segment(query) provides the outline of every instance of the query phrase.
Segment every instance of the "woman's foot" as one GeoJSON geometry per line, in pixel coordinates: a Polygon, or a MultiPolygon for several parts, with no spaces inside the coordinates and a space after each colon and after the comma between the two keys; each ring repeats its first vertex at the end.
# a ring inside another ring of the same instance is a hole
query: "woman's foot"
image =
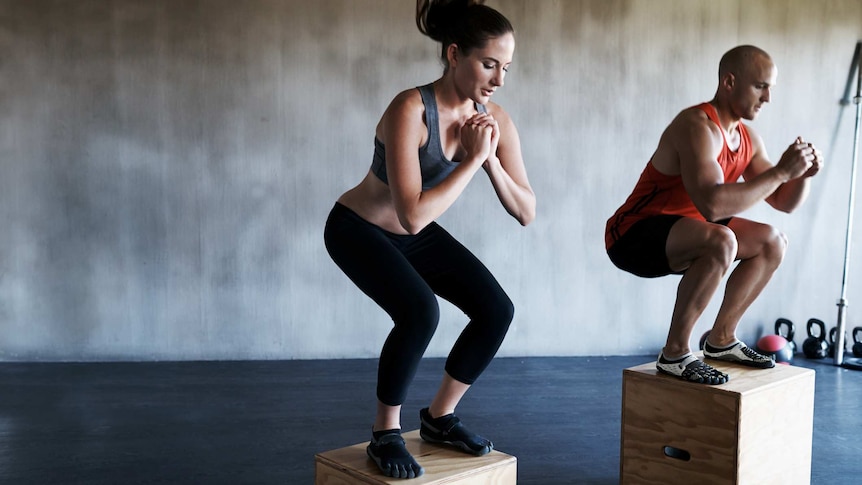
{"type": "Polygon", "coordinates": [[[456,446],[466,452],[478,456],[484,455],[490,452],[493,448],[492,442],[470,431],[461,424],[460,419],[452,413],[436,418],[432,418],[427,408],[423,408],[420,412],[420,435],[423,440],[434,443],[456,446]]]}
{"type": "Polygon", "coordinates": [[[384,475],[389,477],[410,479],[423,475],[424,470],[414,459],[407,449],[399,429],[393,429],[373,432],[373,437],[366,450],[369,457],[373,460],[384,475]]]}

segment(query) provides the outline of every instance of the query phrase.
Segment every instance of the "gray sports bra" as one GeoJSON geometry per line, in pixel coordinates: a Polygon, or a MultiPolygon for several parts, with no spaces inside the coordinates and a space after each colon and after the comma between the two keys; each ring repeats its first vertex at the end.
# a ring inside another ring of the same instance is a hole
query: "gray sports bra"
{"type": "MultiPolygon", "coordinates": [[[[440,137],[437,105],[432,84],[418,87],[425,109],[425,118],[428,131],[428,138],[426,142],[418,151],[422,182],[422,189],[426,190],[434,187],[444,180],[455,168],[458,162],[448,160],[443,154],[440,137]]],[[[371,170],[382,182],[388,184],[385,160],[385,145],[375,136],[375,147],[371,170]]],[[[476,103],[476,109],[481,113],[486,113],[486,106],[476,103]]]]}

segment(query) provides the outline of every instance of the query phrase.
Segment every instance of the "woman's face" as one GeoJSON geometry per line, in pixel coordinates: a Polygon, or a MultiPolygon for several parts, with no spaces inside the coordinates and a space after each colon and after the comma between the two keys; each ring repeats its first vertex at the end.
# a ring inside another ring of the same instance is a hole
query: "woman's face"
{"type": "Polygon", "coordinates": [[[515,44],[513,33],[508,33],[501,36],[489,39],[484,47],[473,49],[466,57],[459,50],[455,56],[456,62],[450,66],[454,71],[455,85],[460,94],[480,104],[487,104],[497,88],[503,86],[505,76],[512,61],[515,44]]]}

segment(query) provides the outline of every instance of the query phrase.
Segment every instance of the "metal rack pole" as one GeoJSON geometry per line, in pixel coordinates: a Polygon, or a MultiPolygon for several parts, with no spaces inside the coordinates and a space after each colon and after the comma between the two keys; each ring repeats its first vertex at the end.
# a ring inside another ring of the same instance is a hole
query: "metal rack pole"
{"type": "Polygon", "coordinates": [[[856,176],[858,160],[858,150],[860,135],[860,125],[862,125],[862,66],[860,66],[860,50],[862,50],[862,42],[857,42],[846,89],[842,105],[849,104],[849,94],[854,72],[857,73],[857,83],[856,94],[852,101],[856,106],[856,114],[851,171],[850,190],[847,219],[847,228],[845,236],[845,246],[844,263],[841,288],[841,296],[837,303],[838,313],[834,346],[834,365],[841,366],[862,370],[862,364],[855,362],[844,362],[844,355],[846,322],[847,292],[847,284],[850,262],[850,254],[856,187],[856,176]]]}

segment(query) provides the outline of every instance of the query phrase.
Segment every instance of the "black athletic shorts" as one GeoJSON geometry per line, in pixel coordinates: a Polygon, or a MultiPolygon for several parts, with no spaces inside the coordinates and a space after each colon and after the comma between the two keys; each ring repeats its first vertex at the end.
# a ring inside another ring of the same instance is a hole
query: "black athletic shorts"
{"type": "MultiPolygon", "coordinates": [[[[608,250],[608,254],[611,260],[618,268],[641,277],[652,278],[664,276],[671,274],[681,274],[685,272],[675,272],[670,268],[666,251],[667,239],[672,226],[684,216],[674,215],[657,215],[639,221],[630,227],[608,250]]],[[[715,223],[727,226],[732,218],[726,218],[715,223]]]]}

